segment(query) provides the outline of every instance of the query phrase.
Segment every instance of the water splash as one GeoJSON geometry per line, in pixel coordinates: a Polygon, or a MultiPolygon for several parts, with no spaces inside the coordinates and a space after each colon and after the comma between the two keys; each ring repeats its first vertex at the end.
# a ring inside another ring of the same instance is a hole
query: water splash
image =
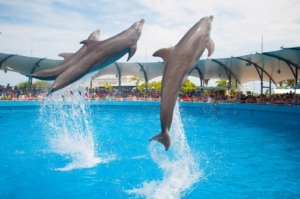
{"type": "Polygon", "coordinates": [[[93,135],[94,129],[92,128],[90,110],[88,103],[85,99],[85,93],[84,89],[79,89],[79,84],[74,84],[62,90],[60,90],[52,94],[46,99],[41,108],[41,121],[44,125],[47,140],[49,144],[50,152],[55,153],[66,158],[66,159],[70,161],[65,167],[56,169],[64,171],[75,169],[93,167],[98,164],[107,162],[110,159],[100,159],[97,155],[96,148],[93,135]]]}
{"type": "Polygon", "coordinates": [[[202,174],[202,173],[197,162],[196,162],[187,142],[181,120],[178,103],[177,103],[175,107],[172,126],[170,131],[172,142],[170,149],[166,152],[161,144],[156,142],[151,142],[149,149],[153,160],[163,172],[163,179],[160,181],[156,181],[144,182],[141,188],[137,188],[126,192],[131,194],[135,194],[142,197],[151,198],[161,198],[165,199],[170,198],[180,198],[186,193],[191,190],[192,186],[197,182],[198,182],[202,174]]]}

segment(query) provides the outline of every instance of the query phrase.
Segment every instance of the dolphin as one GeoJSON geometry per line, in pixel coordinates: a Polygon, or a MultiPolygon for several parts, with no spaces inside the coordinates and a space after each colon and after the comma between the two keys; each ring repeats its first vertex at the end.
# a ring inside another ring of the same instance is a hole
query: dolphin
{"type": "MultiPolygon", "coordinates": [[[[59,56],[64,58],[64,61],[57,66],[51,69],[43,70],[35,73],[29,76],[42,80],[55,80],[56,77],[60,74],[67,69],[73,65],[76,60],[74,59],[70,59],[73,57],[82,55],[86,50],[88,48],[84,45],[75,53],[63,53],[59,54],[59,56]]],[[[99,39],[100,34],[100,30],[99,29],[91,33],[87,40],[89,40],[98,41],[99,39]]]]}
{"type": "Polygon", "coordinates": [[[115,62],[123,56],[128,53],[128,57],[127,61],[135,54],[137,47],[137,42],[141,35],[142,29],[144,22],[144,18],[134,24],[126,30],[108,39],[102,41],[86,40],[79,43],[83,44],[87,48],[82,54],[76,54],[70,58],[72,60],[71,64],[67,64],[67,69],[58,76],[50,87],[48,95],[62,88],[63,88],[76,81],[87,74],[103,68],[108,65],[115,62]]]}
{"type": "Polygon", "coordinates": [[[161,133],[152,137],[149,141],[155,140],[163,144],[166,150],[170,148],[171,141],[169,133],[170,127],[172,123],[174,107],[176,103],[179,91],[186,79],[189,73],[194,67],[199,59],[206,48],[208,49],[208,57],[210,57],[214,50],[214,43],[210,37],[211,25],[213,19],[213,15],[208,17],[205,17],[198,21],[181,39],[175,46],[169,48],[165,48],[157,50],[153,55],[153,56],[162,58],[164,62],[164,68],[162,81],[161,100],[160,109],[161,133]]]}

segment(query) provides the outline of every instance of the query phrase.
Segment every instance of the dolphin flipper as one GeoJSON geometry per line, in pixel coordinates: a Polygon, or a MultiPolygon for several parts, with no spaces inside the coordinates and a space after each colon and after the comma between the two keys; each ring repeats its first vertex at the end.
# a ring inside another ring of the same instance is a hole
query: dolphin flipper
{"type": "Polygon", "coordinates": [[[69,59],[75,55],[75,53],[61,53],[57,56],[63,57],[65,61],[66,60],[69,59]]]}
{"type": "Polygon", "coordinates": [[[170,54],[174,48],[175,47],[170,47],[168,48],[164,48],[160,49],[153,53],[153,56],[157,57],[161,57],[164,61],[165,63],[168,59],[170,54]]]}
{"type": "Polygon", "coordinates": [[[56,78],[59,74],[59,68],[55,68],[57,67],[45,70],[40,71],[36,73],[31,74],[30,73],[31,77],[42,80],[49,80],[51,81],[56,79],[56,78]]]}
{"type": "Polygon", "coordinates": [[[152,137],[149,141],[155,140],[161,143],[165,146],[166,152],[169,149],[171,140],[170,137],[169,133],[167,132],[163,132],[161,133],[160,133],[152,137]]]}
{"type": "Polygon", "coordinates": [[[95,42],[99,42],[98,41],[92,40],[84,40],[79,43],[82,44],[83,44],[87,46],[87,47],[94,44],[95,42]]]}
{"type": "Polygon", "coordinates": [[[210,38],[208,42],[206,43],[206,47],[208,51],[208,57],[210,57],[213,53],[215,49],[215,46],[213,40],[210,38]]]}
{"type": "Polygon", "coordinates": [[[137,45],[136,44],[132,46],[131,45],[129,52],[127,61],[129,61],[129,60],[135,53],[137,49],[137,45]]]}

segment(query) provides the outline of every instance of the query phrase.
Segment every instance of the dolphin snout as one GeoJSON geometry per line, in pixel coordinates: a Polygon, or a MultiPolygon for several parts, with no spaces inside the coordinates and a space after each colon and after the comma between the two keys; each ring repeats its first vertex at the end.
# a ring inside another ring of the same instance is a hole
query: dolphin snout
{"type": "Polygon", "coordinates": [[[141,19],[139,23],[143,25],[145,21],[144,19],[141,19]]]}
{"type": "Polygon", "coordinates": [[[143,19],[139,21],[137,25],[138,25],[139,28],[142,28],[145,21],[144,19],[143,19]]]}
{"type": "Polygon", "coordinates": [[[132,28],[137,29],[135,30],[140,30],[140,32],[142,28],[145,21],[146,20],[142,19],[141,20],[134,23],[131,27],[132,28]]]}
{"type": "Polygon", "coordinates": [[[210,17],[209,15],[209,20],[212,21],[213,19],[213,15],[211,15],[210,17]]]}

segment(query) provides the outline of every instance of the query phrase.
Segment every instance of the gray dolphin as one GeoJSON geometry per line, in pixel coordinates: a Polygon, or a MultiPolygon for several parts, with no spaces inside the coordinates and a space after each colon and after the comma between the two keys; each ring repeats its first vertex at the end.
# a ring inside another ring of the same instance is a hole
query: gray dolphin
{"type": "Polygon", "coordinates": [[[137,47],[137,41],[139,40],[144,22],[144,18],[141,21],[134,23],[131,27],[124,31],[108,39],[101,41],[85,40],[80,43],[86,45],[86,50],[80,54],[76,54],[69,59],[73,60],[72,62],[72,67],[68,63],[69,67],[56,78],[55,82],[51,85],[49,90],[48,95],[53,92],[65,87],[81,78],[82,77],[87,74],[100,69],[110,64],[115,62],[127,53],[129,54],[127,61],[135,54],[137,47]]]}
{"type": "MultiPolygon", "coordinates": [[[[55,80],[55,78],[69,67],[73,67],[72,66],[76,61],[76,59],[72,59],[72,57],[79,56],[83,54],[86,50],[88,48],[84,45],[75,53],[62,53],[58,55],[64,58],[64,61],[57,66],[51,69],[43,70],[35,73],[31,75],[33,77],[37,79],[44,80],[55,80]]],[[[91,33],[87,40],[89,40],[98,41],[99,39],[100,34],[100,30],[99,29],[91,33]]]]}
{"type": "Polygon", "coordinates": [[[189,73],[189,71],[193,69],[199,59],[206,48],[208,49],[208,56],[211,56],[214,50],[214,44],[210,37],[211,23],[213,19],[213,16],[208,17],[204,17],[193,26],[182,38],[174,47],[160,49],[152,55],[163,58],[164,62],[164,67],[162,83],[160,111],[161,129],[163,131],[149,140],[155,140],[163,144],[166,150],[169,148],[171,141],[169,133],[170,127],[172,123],[174,107],[181,87],[185,81],[189,73]]]}

